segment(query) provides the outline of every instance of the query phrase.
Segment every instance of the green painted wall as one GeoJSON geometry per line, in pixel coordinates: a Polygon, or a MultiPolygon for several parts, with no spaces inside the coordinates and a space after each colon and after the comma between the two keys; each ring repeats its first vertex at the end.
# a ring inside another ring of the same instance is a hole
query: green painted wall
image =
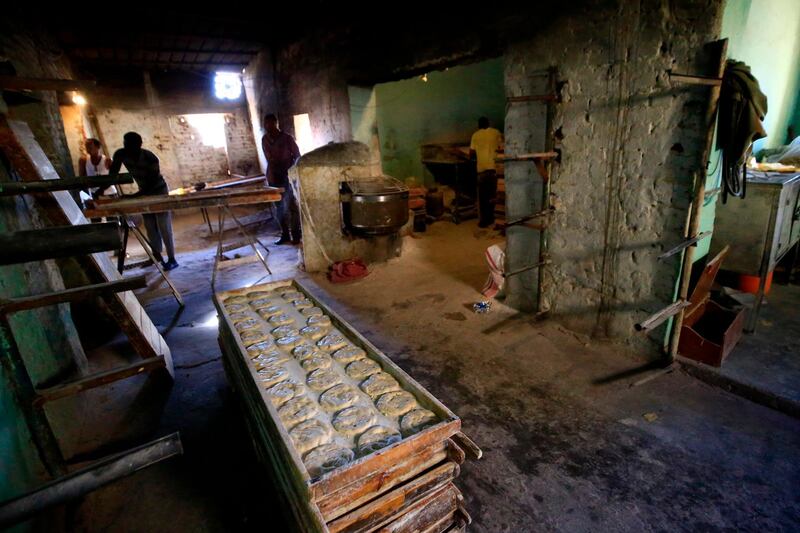
{"type": "MultiPolygon", "coordinates": [[[[787,143],[786,131],[792,123],[800,135],[800,0],[728,0],[723,17],[721,37],[729,39],[728,58],[746,62],[758,80],[762,90],[768,96],[768,113],[764,123],[769,137],[755,143],[755,151],[787,143]]],[[[706,201],[701,214],[700,231],[713,230],[717,196],[706,201]]],[[[706,185],[707,190],[718,187],[720,182],[719,163],[721,154],[715,150],[710,157],[709,170],[706,185]]],[[[703,259],[707,254],[712,240],[708,238],[699,243],[695,256],[695,261],[703,259]]]]}
{"type": "Polygon", "coordinates": [[[383,172],[401,180],[414,176],[418,182],[433,183],[433,178],[421,162],[420,145],[430,143],[468,142],[472,134],[477,128],[477,119],[483,115],[489,118],[493,126],[502,131],[505,113],[505,97],[502,59],[494,59],[479,63],[451,68],[447,70],[427,73],[427,83],[419,77],[375,86],[375,102],[383,172]]]}

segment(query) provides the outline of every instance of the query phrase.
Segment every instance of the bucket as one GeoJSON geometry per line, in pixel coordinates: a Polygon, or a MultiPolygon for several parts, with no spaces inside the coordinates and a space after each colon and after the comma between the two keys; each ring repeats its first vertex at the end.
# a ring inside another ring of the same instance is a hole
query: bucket
{"type": "MultiPolygon", "coordinates": [[[[760,277],[758,276],[739,274],[739,289],[744,292],[754,294],[758,293],[760,277]]],[[[770,290],[773,276],[773,272],[771,270],[767,276],[765,284],[764,294],[768,294],[770,290]]]]}

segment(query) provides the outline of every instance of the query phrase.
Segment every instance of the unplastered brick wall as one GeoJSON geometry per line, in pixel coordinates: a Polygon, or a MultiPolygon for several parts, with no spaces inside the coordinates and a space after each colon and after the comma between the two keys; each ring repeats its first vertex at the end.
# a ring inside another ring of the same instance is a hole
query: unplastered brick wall
{"type": "MultiPolygon", "coordinates": [[[[659,348],[664,338],[663,327],[648,339],[634,333],[634,324],[672,301],[678,274],[680,255],[659,263],[656,256],[682,240],[690,202],[693,174],[703,169],[702,153],[706,134],[704,118],[709,99],[708,88],[670,84],[668,70],[712,75],[716,70],[702,48],[718,36],[722,4],[719,0],[637,1],[596,1],[559,19],[529,40],[512,45],[505,55],[507,96],[530,94],[538,89],[531,80],[534,73],[555,65],[563,84],[563,102],[556,106],[555,128],[561,139],[562,161],[554,167],[551,193],[556,212],[549,230],[550,265],[545,268],[543,305],[574,329],[597,336],[627,339],[634,344],[659,348]]],[[[539,189],[531,186],[532,164],[506,164],[506,189],[511,217],[523,215],[539,209],[539,189]]],[[[538,132],[543,128],[542,121],[531,121],[528,113],[518,111],[514,105],[509,110],[506,121],[506,153],[511,155],[541,148],[538,132]]],[[[507,255],[511,264],[534,260],[529,251],[538,245],[538,232],[519,227],[510,228],[507,255]]],[[[517,299],[536,299],[535,269],[513,281],[517,299]]]]}
{"type": "Polygon", "coordinates": [[[176,153],[175,142],[170,127],[168,117],[148,109],[142,110],[130,110],[114,108],[106,108],[95,111],[100,129],[103,133],[103,138],[107,145],[105,150],[112,155],[118,149],[122,147],[124,134],[130,131],[135,131],[143,137],[143,148],[151,151],[159,158],[161,171],[171,190],[183,186],[180,164],[176,153]]]}
{"type": "Polygon", "coordinates": [[[203,127],[198,127],[187,115],[172,116],[168,119],[172,135],[175,153],[178,161],[182,186],[186,186],[202,182],[218,180],[228,177],[228,161],[224,139],[224,118],[222,114],[202,115],[204,120],[203,127]],[[204,128],[213,127],[219,131],[204,131],[204,128]]]}
{"type": "Polygon", "coordinates": [[[257,174],[261,172],[253,131],[247,108],[243,107],[231,113],[226,114],[224,118],[227,150],[228,166],[232,174],[247,175],[257,174]]]}

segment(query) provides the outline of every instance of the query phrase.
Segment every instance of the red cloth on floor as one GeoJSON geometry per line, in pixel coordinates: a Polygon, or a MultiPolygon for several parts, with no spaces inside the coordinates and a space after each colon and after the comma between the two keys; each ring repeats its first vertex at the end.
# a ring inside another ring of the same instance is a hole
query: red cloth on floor
{"type": "Polygon", "coordinates": [[[333,283],[340,283],[352,281],[365,277],[369,273],[367,267],[360,258],[356,258],[351,260],[337,262],[330,266],[328,274],[328,279],[333,283]]]}

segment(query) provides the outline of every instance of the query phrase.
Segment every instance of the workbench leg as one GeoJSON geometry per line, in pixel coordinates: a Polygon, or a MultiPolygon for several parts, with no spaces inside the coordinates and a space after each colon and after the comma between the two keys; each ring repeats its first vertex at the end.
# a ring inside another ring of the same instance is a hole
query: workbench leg
{"type": "Polygon", "coordinates": [[[207,208],[203,207],[202,209],[201,207],[201,214],[209,229],[209,235],[213,235],[214,233],[213,227],[211,223],[210,216],[207,208]]]}
{"type": "Polygon", "coordinates": [[[50,475],[54,477],[64,476],[67,472],[66,465],[57,440],[50,425],[43,407],[33,403],[36,398],[36,392],[14,338],[7,315],[0,313],[0,361],[8,375],[10,386],[24,417],[33,441],[42,462],[50,475]]]}
{"type": "Polygon", "coordinates": [[[258,257],[269,275],[273,274],[272,273],[268,266],[266,259],[256,245],[256,242],[263,247],[269,255],[269,250],[256,238],[251,236],[232,212],[227,205],[223,209],[228,213],[237,225],[240,232],[244,238],[248,241],[254,252],[258,257]]]}
{"type": "Polygon", "coordinates": [[[129,227],[141,244],[146,253],[170,288],[176,300],[180,307],[184,307],[184,302],[180,293],[167,276],[166,272],[160,262],[155,257],[152,251],[151,245],[147,239],[135,225],[130,224],[129,227]]]}
{"type": "Polygon", "coordinates": [[[129,235],[128,217],[122,217],[123,221],[123,235],[122,246],[120,252],[120,254],[117,259],[117,268],[119,273],[122,274],[124,270],[124,265],[126,257],[127,251],[127,246],[129,235]]]}
{"type": "MultiPolygon", "coordinates": [[[[211,286],[213,291],[215,291],[215,283],[216,277],[218,270],[220,260],[221,262],[223,243],[223,232],[219,230],[217,247],[214,264],[212,271],[211,286]]],[[[223,208],[219,208],[218,211],[218,227],[222,228],[225,218],[225,212],[223,208]]]]}

